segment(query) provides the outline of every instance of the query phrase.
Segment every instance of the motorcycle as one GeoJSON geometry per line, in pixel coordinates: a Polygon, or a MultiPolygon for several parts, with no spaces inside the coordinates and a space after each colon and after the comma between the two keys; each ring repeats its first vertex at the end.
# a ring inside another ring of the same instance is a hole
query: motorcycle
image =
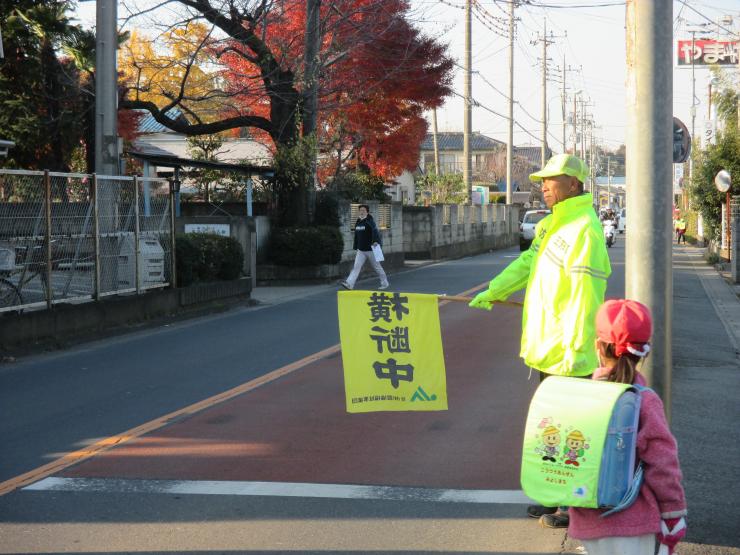
{"type": "Polygon", "coordinates": [[[608,248],[612,247],[615,241],[616,227],[613,220],[604,220],[603,224],[603,228],[606,244],[608,248]]]}

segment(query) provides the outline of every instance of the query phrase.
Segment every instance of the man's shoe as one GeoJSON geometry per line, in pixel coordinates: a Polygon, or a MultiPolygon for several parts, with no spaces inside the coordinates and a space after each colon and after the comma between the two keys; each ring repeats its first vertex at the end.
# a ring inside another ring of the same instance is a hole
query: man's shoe
{"type": "Polygon", "coordinates": [[[389,287],[389,283],[384,283],[386,284],[381,284],[378,289],[380,290],[384,290],[388,288],[389,287]]]}
{"type": "Polygon", "coordinates": [[[567,528],[569,524],[569,516],[567,512],[557,512],[553,514],[545,514],[541,517],[539,521],[541,525],[546,528],[550,528],[557,529],[567,528]]]}
{"type": "Polygon", "coordinates": [[[352,287],[345,281],[341,281],[340,284],[343,288],[348,290],[352,290],[352,287]]]}
{"type": "Polygon", "coordinates": [[[536,518],[538,519],[547,514],[552,514],[559,510],[555,507],[546,507],[539,505],[533,505],[527,507],[527,515],[532,518],[536,518]]]}

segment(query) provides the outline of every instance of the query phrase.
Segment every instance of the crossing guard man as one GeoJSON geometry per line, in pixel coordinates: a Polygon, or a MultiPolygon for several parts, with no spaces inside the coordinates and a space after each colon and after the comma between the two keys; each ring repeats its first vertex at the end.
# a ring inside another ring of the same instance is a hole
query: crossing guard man
{"type": "MultiPolygon", "coordinates": [[[[537,224],[532,245],[491,281],[487,290],[480,293],[468,304],[472,307],[491,310],[494,301],[503,301],[512,294],[526,287],[522,321],[521,356],[528,366],[539,371],[541,380],[550,375],[589,377],[598,366],[596,348],[595,316],[604,299],[608,279],[611,269],[601,226],[593,206],[592,194],[584,193],[583,184],[589,174],[589,167],[576,156],[561,154],[552,157],[541,171],[531,174],[530,180],[541,183],[545,202],[552,212],[537,224]]],[[[527,513],[546,527],[559,528],[568,527],[568,512],[549,507],[529,506],[527,513]]]]}

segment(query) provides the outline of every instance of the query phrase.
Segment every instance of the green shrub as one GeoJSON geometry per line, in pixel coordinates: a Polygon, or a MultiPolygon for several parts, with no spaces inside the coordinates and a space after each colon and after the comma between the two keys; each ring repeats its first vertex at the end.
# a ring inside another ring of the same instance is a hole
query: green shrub
{"type": "Polygon", "coordinates": [[[718,254],[714,252],[708,252],[706,256],[706,260],[709,265],[713,265],[717,264],[720,260],[720,258],[718,254]]]}
{"type": "Polygon", "coordinates": [[[272,231],[270,241],[270,258],[275,264],[279,265],[296,267],[323,264],[334,264],[339,263],[344,246],[342,235],[337,227],[329,226],[315,226],[300,228],[293,227],[285,228],[277,228],[272,231]]]}
{"type": "Polygon", "coordinates": [[[339,206],[337,194],[330,191],[324,190],[317,193],[316,197],[315,220],[316,225],[325,226],[339,227],[340,223],[339,212],[339,206]]]}
{"type": "Polygon", "coordinates": [[[221,280],[232,280],[239,277],[243,263],[243,252],[240,244],[235,238],[206,233],[179,234],[176,239],[176,254],[178,286],[183,287],[195,282],[205,282],[221,280]]]}

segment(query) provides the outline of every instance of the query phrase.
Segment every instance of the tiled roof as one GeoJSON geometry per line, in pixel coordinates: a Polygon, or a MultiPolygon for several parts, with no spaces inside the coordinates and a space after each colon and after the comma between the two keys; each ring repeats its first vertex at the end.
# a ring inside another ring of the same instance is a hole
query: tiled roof
{"type": "MultiPolygon", "coordinates": [[[[142,134],[165,133],[175,133],[174,131],[157,122],[148,110],[139,110],[144,113],[144,115],[139,122],[138,131],[142,134]]],[[[176,120],[182,115],[180,111],[173,108],[166,114],[171,118],[176,120]]]]}
{"type": "MultiPolygon", "coordinates": [[[[526,158],[529,162],[539,168],[541,167],[541,146],[526,146],[518,147],[514,146],[514,156],[518,156],[526,158]]],[[[546,160],[552,156],[552,151],[548,146],[545,155],[546,160]]]]}
{"type": "MultiPolygon", "coordinates": [[[[437,134],[438,147],[440,151],[463,151],[463,132],[443,132],[437,134]]],[[[471,150],[480,151],[492,151],[504,146],[505,143],[475,132],[471,134],[471,150]]],[[[425,138],[421,146],[421,151],[434,151],[433,134],[428,133],[425,138]]]]}

